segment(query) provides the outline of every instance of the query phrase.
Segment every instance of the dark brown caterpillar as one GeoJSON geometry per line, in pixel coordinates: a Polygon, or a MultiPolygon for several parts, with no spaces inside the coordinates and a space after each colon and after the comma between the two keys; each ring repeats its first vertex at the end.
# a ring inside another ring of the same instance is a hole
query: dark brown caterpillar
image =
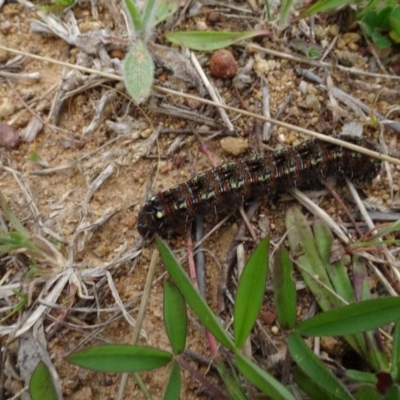
{"type": "MultiPolygon", "coordinates": [[[[263,156],[242,159],[233,162],[227,163],[198,175],[194,178],[157,194],[144,204],[138,215],[138,229],[141,235],[148,238],[157,233],[162,233],[168,230],[188,223],[198,215],[204,215],[211,212],[217,213],[224,209],[232,209],[241,205],[247,198],[264,195],[269,195],[284,191],[290,188],[306,186],[332,176],[353,178],[356,182],[371,181],[380,171],[380,161],[346,148],[318,140],[309,140],[297,146],[263,156]]],[[[361,138],[350,136],[340,136],[340,139],[368,149],[375,150],[373,145],[361,138]]]]}

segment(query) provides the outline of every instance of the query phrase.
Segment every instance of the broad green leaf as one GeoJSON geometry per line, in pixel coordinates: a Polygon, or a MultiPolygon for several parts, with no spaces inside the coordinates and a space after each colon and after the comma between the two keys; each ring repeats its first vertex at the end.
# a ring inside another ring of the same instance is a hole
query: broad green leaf
{"type": "Polygon", "coordinates": [[[204,300],[194,288],[189,278],[177,261],[172,253],[165,243],[161,239],[157,237],[156,240],[157,245],[166,268],[172,278],[187,302],[203,325],[212,333],[219,342],[230,350],[234,350],[235,346],[231,338],[204,300]]]}
{"type": "Polygon", "coordinates": [[[322,1],[318,1],[310,7],[303,12],[299,17],[301,19],[314,14],[318,14],[332,11],[336,11],[336,10],[345,6],[352,3],[352,1],[350,0],[320,0],[322,1]]]}
{"type": "Polygon", "coordinates": [[[393,386],[389,388],[385,394],[384,399],[385,400],[400,400],[400,389],[399,385],[393,385],[393,386]]]}
{"type": "Polygon", "coordinates": [[[301,323],[297,328],[298,333],[305,336],[334,336],[350,334],[372,330],[385,325],[400,318],[400,297],[388,297],[383,298],[368,300],[357,303],[350,304],[336,309],[324,312],[301,323]]]}
{"type": "Polygon", "coordinates": [[[397,6],[397,7],[393,9],[390,15],[390,24],[392,31],[398,36],[396,37],[400,37],[400,6],[397,6]]]}
{"type": "Polygon", "coordinates": [[[369,372],[365,372],[356,370],[351,370],[347,369],[345,373],[347,377],[351,379],[360,383],[370,384],[376,386],[378,380],[375,374],[369,372]]]}
{"type": "Polygon", "coordinates": [[[317,357],[310,349],[300,336],[295,332],[290,335],[288,342],[288,347],[291,355],[296,363],[307,376],[321,387],[333,398],[340,400],[348,400],[353,399],[351,395],[343,385],[333,374],[317,357]]]}
{"type": "Polygon", "coordinates": [[[273,281],[275,306],[279,323],[282,328],[287,329],[293,329],[296,319],[296,289],[292,274],[293,270],[291,261],[288,253],[285,248],[280,248],[276,254],[274,266],[273,281]]]}
{"type": "Polygon", "coordinates": [[[181,377],[179,364],[177,362],[173,362],[168,382],[163,398],[165,399],[163,400],[175,400],[173,399],[179,400],[180,396],[181,386],[181,377]]]}
{"type": "Polygon", "coordinates": [[[294,400],[293,395],[280,383],[274,378],[243,355],[238,352],[235,355],[236,364],[239,370],[243,375],[247,379],[255,386],[270,398],[276,400],[285,399],[290,400],[294,400]]]}
{"type": "Polygon", "coordinates": [[[356,19],[359,20],[363,19],[369,12],[377,8],[377,7],[382,0],[372,0],[364,7],[360,8],[359,12],[356,15],[356,19]]]}
{"type": "Polygon", "coordinates": [[[322,310],[332,309],[341,304],[341,303],[331,292],[333,288],[326,271],[324,263],[319,254],[315,239],[308,222],[300,210],[296,207],[292,207],[287,212],[285,221],[292,257],[298,262],[301,267],[299,270],[307,286],[318,299],[318,303],[322,310]],[[323,287],[316,279],[316,278],[323,283],[323,287]]]}
{"type": "Polygon", "coordinates": [[[37,366],[34,371],[31,377],[29,384],[29,390],[30,396],[32,400],[58,400],[57,392],[55,388],[52,380],[51,375],[46,365],[41,361],[37,366]]]}
{"type": "Polygon", "coordinates": [[[381,394],[379,394],[375,388],[370,386],[365,385],[361,387],[353,394],[353,395],[356,400],[367,400],[365,399],[372,400],[381,400],[382,398],[381,394]]]}
{"type": "Polygon", "coordinates": [[[234,311],[234,334],[236,347],[239,349],[243,346],[250,332],[253,327],[259,313],[262,304],[268,269],[268,255],[269,237],[265,237],[259,244],[253,253],[243,271],[239,281],[236,295],[234,311]]]}
{"type": "Polygon", "coordinates": [[[128,92],[132,98],[136,103],[140,103],[147,99],[150,93],[150,90],[153,82],[154,66],[152,58],[143,41],[138,38],[125,57],[123,67],[123,75],[125,84],[128,92]]]}
{"type": "Polygon", "coordinates": [[[127,345],[102,345],[88,348],[72,354],[66,357],[66,360],[81,367],[97,371],[113,373],[124,372],[136,372],[152,370],[166,365],[173,359],[173,355],[166,351],[150,347],[127,345]]]}
{"type": "Polygon", "coordinates": [[[336,400],[336,398],[332,396],[319,385],[319,383],[311,379],[296,365],[293,372],[293,377],[295,382],[299,387],[303,391],[308,395],[310,399],[336,400]]]}
{"type": "Polygon", "coordinates": [[[187,328],[187,320],[186,303],[181,293],[175,285],[167,280],[164,280],[164,322],[169,340],[174,353],[175,354],[181,353],[185,348],[187,328]]]}
{"type": "Polygon", "coordinates": [[[268,34],[268,31],[262,30],[257,31],[237,32],[213,31],[191,31],[171,32],[166,34],[166,39],[175,44],[186,47],[193,50],[204,51],[210,51],[220,49],[231,45],[237,42],[254,37],[268,34]]]}

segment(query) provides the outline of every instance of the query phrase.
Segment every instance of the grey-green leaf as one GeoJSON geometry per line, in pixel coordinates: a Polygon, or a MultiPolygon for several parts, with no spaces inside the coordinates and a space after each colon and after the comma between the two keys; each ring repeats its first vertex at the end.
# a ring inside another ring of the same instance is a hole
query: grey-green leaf
{"type": "Polygon", "coordinates": [[[123,72],[124,81],[128,92],[132,98],[136,103],[140,103],[144,101],[148,98],[153,83],[154,65],[152,58],[143,41],[138,38],[124,59],[123,72]]]}

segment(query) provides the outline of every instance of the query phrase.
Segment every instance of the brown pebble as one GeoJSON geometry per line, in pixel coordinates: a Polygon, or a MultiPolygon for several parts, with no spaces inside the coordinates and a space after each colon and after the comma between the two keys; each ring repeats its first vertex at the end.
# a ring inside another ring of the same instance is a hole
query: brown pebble
{"type": "Polygon", "coordinates": [[[208,14],[207,21],[211,23],[216,23],[221,21],[221,14],[219,12],[215,11],[212,11],[208,14]]]}
{"type": "Polygon", "coordinates": [[[0,146],[3,146],[8,149],[15,149],[20,146],[20,142],[19,137],[14,128],[7,124],[2,123],[1,125],[0,123],[0,146]]]}
{"type": "Polygon", "coordinates": [[[222,49],[215,52],[212,56],[210,60],[210,71],[212,76],[219,79],[226,79],[231,78],[236,75],[237,67],[237,63],[233,55],[230,51],[225,49],[222,49]]]}
{"type": "Polygon", "coordinates": [[[114,49],[110,51],[110,57],[113,58],[117,58],[121,60],[123,60],[125,56],[125,54],[122,50],[118,49],[114,49]]]}

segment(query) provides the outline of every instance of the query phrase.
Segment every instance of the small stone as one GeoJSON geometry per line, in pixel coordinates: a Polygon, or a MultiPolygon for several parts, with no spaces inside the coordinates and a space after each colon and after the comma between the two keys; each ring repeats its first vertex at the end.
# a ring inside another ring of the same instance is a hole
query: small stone
{"type": "Polygon", "coordinates": [[[124,52],[120,49],[112,49],[110,52],[110,57],[113,58],[119,58],[117,59],[123,60],[125,56],[125,52],[124,52]]]}
{"type": "Polygon", "coordinates": [[[205,21],[201,20],[197,20],[199,21],[196,21],[196,25],[197,31],[207,31],[208,29],[208,27],[205,21]]]}
{"type": "Polygon", "coordinates": [[[101,29],[103,27],[101,22],[97,21],[83,21],[79,26],[80,30],[82,34],[85,33],[90,32],[101,29]]]}
{"type": "Polygon", "coordinates": [[[0,124],[0,146],[2,146],[8,149],[15,149],[19,146],[20,142],[19,137],[17,133],[14,129],[14,128],[9,125],[5,124],[1,123],[3,124],[0,124]]]}
{"type": "Polygon", "coordinates": [[[0,99],[0,118],[4,118],[14,113],[15,107],[14,103],[12,101],[9,97],[2,97],[4,98],[0,99]]]}
{"type": "Polygon", "coordinates": [[[215,52],[212,56],[210,60],[210,71],[212,76],[218,79],[226,79],[234,77],[236,73],[237,69],[237,63],[233,55],[230,51],[225,49],[222,49],[215,52]]]}
{"type": "Polygon", "coordinates": [[[146,129],[140,132],[140,136],[144,139],[146,139],[151,135],[152,131],[149,127],[148,129],[146,129]]]}
{"type": "Polygon", "coordinates": [[[247,140],[241,138],[227,137],[220,140],[220,143],[222,150],[228,154],[231,154],[235,156],[238,156],[243,154],[248,150],[249,146],[247,140]]]}
{"type": "Polygon", "coordinates": [[[319,111],[321,107],[321,105],[316,95],[314,94],[307,94],[305,102],[307,107],[315,111],[319,111]]]}
{"type": "Polygon", "coordinates": [[[342,35],[342,39],[346,44],[351,43],[356,43],[360,41],[361,39],[361,35],[355,32],[347,32],[349,33],[345,33],[342,35]]]}
{"type": "Polygon", "coordinates": [[[271,330],[272,334],[277,335],[279,334],[279,328],[275,325],[271,327],[271,330]]]}
{"type": "Polygon", "coordinates": [[[209,22],[213,24],[221,21],[221,14],[219,12],[215,11],[211,11],[208,15],[207,19],[208,21],[209,22]]]}

